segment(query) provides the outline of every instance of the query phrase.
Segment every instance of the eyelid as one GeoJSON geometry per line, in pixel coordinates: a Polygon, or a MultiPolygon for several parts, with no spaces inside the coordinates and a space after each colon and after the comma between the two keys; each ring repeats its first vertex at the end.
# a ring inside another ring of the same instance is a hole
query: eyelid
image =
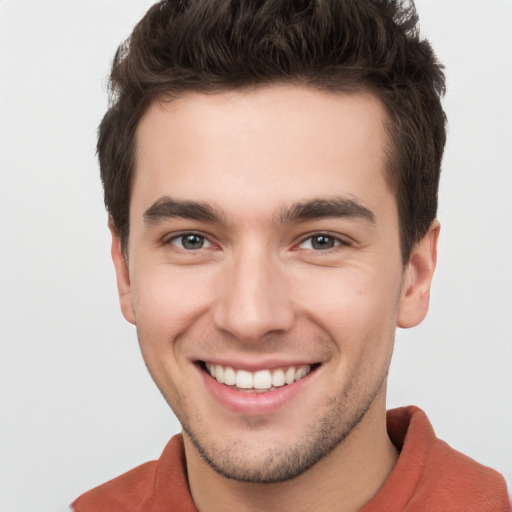
{"type": "Polygon", "coordinates": [[[340,246],[351,246],[352,244],[351,240],[347,237],[327,231],[317,231],[302,236],[299,241],[295,248],[296,249],[301,249],[300,246],[306,242],[311,240],[316,237],[325,236],[323,237],[331,238],[335,240],[335,244],[332,248],[328,248],[323,250],[316,250],[313,248],[304,249],[316,252],[328,252],[334,250],[340,246]]]}
{"type": "Polygon", "coordinates": [[[202,232],[193,230],[185,230],[183,231],[177,232],[169,234],[162,238],[161,244],[165,246],[166,245],[172,245],[180,250],[188,252],[197,252],[204,249],[209,249],[217,245],[212,241],[210,236],[202,232]],[[202,238],[207,245],[195,250],[195,251],[187,249],[180,247],[173,243],[175,241],[181,238],[185,237],[190,235],[194,235],[202,238]]]}
{"type": "MultiPolygon", "coordinates": [[[[185,230],[166,234],[161,240],[161,245],[172,245],[186,252],[197,252],[203,249],[219,248],[219,244],[213,241],[211,235],[200,231],[192,230],[185,230]],[[208,245],[194,251],[176,246],[173,242],[188,235],[195,235],[204,239],[205,243],[208,245]]],[[[340,246],[349,246],[353,245],[353,241],[345,235],[328,231],[316,231],[302,235],[296,244],[294,244],[293,250],[299,250],[301,245],[315,237],[324,236],[335,240],[335,245],[331,248],[321,250],[317,250],[312,248],[304,249],[314,252],[328,252],[334,250],[340,246]]]]}

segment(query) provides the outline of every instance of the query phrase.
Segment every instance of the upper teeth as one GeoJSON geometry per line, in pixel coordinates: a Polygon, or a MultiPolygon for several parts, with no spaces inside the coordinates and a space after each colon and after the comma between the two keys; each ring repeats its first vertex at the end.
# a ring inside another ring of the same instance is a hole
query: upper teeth
{"type": "Polygon", "coordinates": [[[270,370],[271,369],[265,369],[253,372],[233,369],[232,367],[215,364],[206,363],[206,366],[211,375],[219,382],[231,386],[235,386],[242,389],[269,389],[272,387],[278,387],[298,381],[307,375],[311,369],[311,365],[303,365],[296,367],[289,367],[270,370]]]}

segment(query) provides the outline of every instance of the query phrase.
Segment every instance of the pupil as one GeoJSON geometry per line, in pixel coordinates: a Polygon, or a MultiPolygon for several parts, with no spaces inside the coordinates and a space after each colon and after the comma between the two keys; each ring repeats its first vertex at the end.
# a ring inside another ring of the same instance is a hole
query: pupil
{"type": "Polygon", "coordinates": [[[200,249],[203,245],[203,238],[197,235],[191,234],[189,235],[184,236],[182,241],[183,245],[186,249],[200,249]]]}
{"type": "Polygon", "coordinates": [[[327,249],[334,247],[334,239],[331,237],[323,235],[319,235],[319,236],[314,237],[312,241],[312,245],[314,249],[324,250],[327,249]]]}

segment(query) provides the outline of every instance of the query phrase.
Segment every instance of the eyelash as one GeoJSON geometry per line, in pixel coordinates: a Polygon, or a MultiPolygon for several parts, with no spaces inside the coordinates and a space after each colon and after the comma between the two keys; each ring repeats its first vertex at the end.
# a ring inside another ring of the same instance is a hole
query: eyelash
{"type": "Polygon", "coordinates": [[[196,252],[202,249],[207,249],[215,245],[208,239],[208,237],[200,233],[194,232],[182,232],[167,239],[163,241],[163,245],[172,245],[178,248],[187,252],[196,252]],[[188,249],[183,246],[183,241],[188,237],[196,237],[202,240],[202,242],[208,244],[207,247],[202,246],[196,249],[188,249]],[[182,247],[178,247],[176,244],[172,243],[179,240],[182,240],[182,247]]]}
{"type": "MultiPolygon", "coordinates": [[[[182,232],[171,237],[163,242],[164,245],[172,245],[187,252],[196,252],[203,249],[208,249],[215,246],[204,234],[196,232],[182,232]],[[187,237],[196,237],[202,241],[201,247],[194,249],[184,247],[184,242],[187,237]],[[174,242],[178,241],[182,240],[181,247],[177,246],[174,242]],[[205,248],[204,244],[208,244],[205,248]]],[[[312,247],[302,248],[303,249],[315,252],[329,252],[340,246],[350,246],[350,243],[344,239],[333,235],[327,232],[317,232],[304,237],[295,248],[297,250],[301,249],[302,245],[309,241],[312,247]],[[322,238],[333,244],[332,246],[327,245],[327,247],[314,249],[315,239],[318,243],[322,238]]]]}
{"type": "Polygon", "coordinates": [[[335,250],[341,246],[350,246],[350,243],[345,239],[334,235],[328,232],[316,232],[304,237],[296,248],[300,249],[303,244],[309,241],[311,245],[311,247],[303,249],[308,250],[315,252],[330,252],[331,250],[335,250]],[[327,240],[332,241],[333,245],[329,247],[322,249],[315,249],[313,246],[315,240],[319,240],[320,238],[329,239],[327,240]]]}

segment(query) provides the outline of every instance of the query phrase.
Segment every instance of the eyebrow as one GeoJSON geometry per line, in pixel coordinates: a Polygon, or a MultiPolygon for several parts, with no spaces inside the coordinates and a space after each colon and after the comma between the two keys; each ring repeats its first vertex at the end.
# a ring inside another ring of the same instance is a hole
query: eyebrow
{"type": "MultiPolygon", "coordinates": [[[[372,211],[363,206],[355,199],[348,197],[338,197],[331,199],[315,199],[293,204],[289,207],[284,207],[275,215],[275,219],[278,224],[291,224],[296,222],[326,218],[357,218],[365,220],[371,224],[375,224],[375,216],[372,211]]],[[[226,219],[220,210],[207,203],[187,200],[183,201],[164,196],[158,200],[143,213],[144,223],[149,226],[157,224],[163,220],[171,218],[182,218],[223,225],[227,225],[226,219]]]]}
{"type": "Polygon", "coordinates": [[[226,223],[222,213],[207,203],[192,201],[182,201],[173,199],[167,196],[161,198],[145,211],[143,215],[145,224],[149,226],[154,225],[163,220],[171,218],[181,218],[195,220],[224,225],[226,223]]]}
{"type": "Polygon", "coordinates": [[[294,204],[289,208],[282,209],[277,216],[277,222],[283,224],[325,218],[357,218],[365,220],[372,224],[375,224],[375,216],[373,212],[359,203],[357,200],[349,197],[338,197],[331,199],[316,199],[294,204]]]}

